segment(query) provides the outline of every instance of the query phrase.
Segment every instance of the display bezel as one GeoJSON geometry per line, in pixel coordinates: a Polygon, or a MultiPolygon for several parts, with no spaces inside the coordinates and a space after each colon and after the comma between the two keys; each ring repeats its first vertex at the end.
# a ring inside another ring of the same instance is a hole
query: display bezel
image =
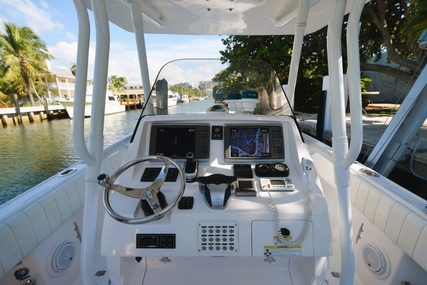
{"type": "Polygon", "coordinates": [[[173,159],[186,159],[186,155],[188,152],[192,152],[195,159],[204,159],[209,158],[209,125],[153,125],[151,128],[149,155],[162,155],[167,156],[173,159]],[[171,147],[168,147],[167,142],[175,139],[167,136],[174,130],[180,133],[180,147],[182,148],[179,153],[174,153],[170,152],[171,147]],[[161,137],[160,134],[161,130],[167,130],[168,135],[161,137]],[[194,133],[191,137],[191,141],[189,141],[190,135],[181,136],[185,133],[189,134],[194,133]]]}
{"type": "Polygon", "coordinates": [[[229,160],[259,160],[280,159],[284,159],[284,154],[283,131],[282,126],[249,125],[230,125],[224,127],[224,146],[225,158],[229,160]],[[267,135],[268,139],[268,144],[269,152],[264,152],[258,156],[237,156],[233,154],[232,147],[232,134],[236,132],[247,130],[252,130],[255,129],[260,130],[267,135]]]}

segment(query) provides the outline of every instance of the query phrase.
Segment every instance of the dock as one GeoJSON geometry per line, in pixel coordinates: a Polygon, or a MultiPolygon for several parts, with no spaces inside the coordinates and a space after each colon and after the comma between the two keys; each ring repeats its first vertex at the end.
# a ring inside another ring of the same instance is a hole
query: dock
{"type": "MultiPolygon", "coordinates": [[[[419,176],[427,178],[427,119],[417,133],[419,135],[414,137],[408,147],[407,152],[403,160],[397,163],[394,171],[387,177],[410,190],[410,186],[404,185],[395,180],[412,180],[414,185],[413,192],[418,195],[427,198],[427,193],[424,193],[427,186],[427,180],[423,180],[412,174],[412,170],[419,176]],[[413,159],[410,158],[414,152],[413,159]],[[391,177],[393,176],[402,176],[400,177],[391,177]],[[397,174],[398,171],[402,171],[397,174]],[[405,174],[411,174],[408,176],[405,174]]],[[[390,122],[392,118],[388,117],[379,117],[364,114],[363,119],[363,142],[361,152],[358,161],[363,163],[368,157],[390,122]]],[[[297,118],[301,131],[313,137],[316,137],[317,119],[317,114],[297,113],[297,118]]],[[[322,142],[331,145],[332,141],[332,134],[331,130],[324,130],[322,142]]],[[[351,142],[351,136],[350,134],[351,122],[349,114],[346,118],[347,135],[351,142]]],[[[407,181],[402,181],[406,183],[407,181]]]]}
{"type": "Polygon", "coordinates": [[[136,96],[132,94],[128,95],[121,95],[119,99],[120,104],[126,106],[126,110],[132,110],[141,109],[143,104],[143,100],[140,96],[136,96]]]}
{"type": "Polygon", "coordinates": [[[62,105],[49,105],[46,110],[45,106],[25,107],[20,107],[18,111],[15,107],[9,108],[0,108],[0,116],[2,125],[5,127],[9,125],[17,125],[25,123],[30,123],[57,118],[68,118],[68,114],[62,105]]]}

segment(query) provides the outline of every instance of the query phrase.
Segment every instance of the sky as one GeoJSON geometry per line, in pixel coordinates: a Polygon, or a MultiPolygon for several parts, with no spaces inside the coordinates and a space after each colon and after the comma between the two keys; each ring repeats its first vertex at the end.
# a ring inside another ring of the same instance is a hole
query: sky
{"type": "MultiPolygon", "coordinates": [[[[0,0],[0,31],[4,32],[4,22],[10,23],[31,28],[44,41],[50,52],[55,58],[49,65],[56,67],[69,69],[72,64],[76,62],[78,29],[77,17],[72,0],[12,0],[0,0]]],[[[146,34],[145,38],[150,77],[150,81],[154,81],[154,76],[161,67],[170,60],[181,58],[208,57],[220,58],[219,51],[225,49],[220,36],[188,36],[166,35],[154,35],[146,34]]],[[[134,35],[111,24],[110,29],[110,45],[109,76],[114,75],[126,78],[129,83],[140,83],[141,79],[134,35]]],[[[94,28],[91,28],[91,40],[89,58],[88,78],[93,78],[93,68],[95,57],[95,35],[94,28]]],[[[88,11],[92,23],[92,12],[88,11]]]]}

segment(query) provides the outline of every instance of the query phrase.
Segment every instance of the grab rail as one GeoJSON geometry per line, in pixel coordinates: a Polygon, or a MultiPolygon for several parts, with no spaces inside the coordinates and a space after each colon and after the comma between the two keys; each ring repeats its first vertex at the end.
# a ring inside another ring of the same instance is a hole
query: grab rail
{"type": "Polygon", "coordinates": [[[333,136],[332,140],[335,180],[339,204],[339,209],[340,219],[339,224],[341,255],[341,260],[342,264],[341,271],[340,284],[353,284],[355,267],[354,260],[354,247],[352,241],[353,232],[352,229],[352,219],[350,195],[350,171],[348,167],[344,168],[342,163],[345,159],[348,153],[348,139],[346,133],[345,110],[343,70],[342,62],[341,39],[342,24],[347,2],[346,0],[333,1],[332,14],[328,25],[327,40],[327,49],[329,76],[335,80],[330,80],[331,100],[332,130],[333,136]]]}
{"type": "Polygon", "coordinates": [[[95,165],[95,158],[88,151],[84,137],[84,117],[85,103],[87,79],[88,58],[90,37],[90,26],[88,14],[84,1],[80,0],[73,0],[78,18],[78,23],[79,27],[78,34],[78,42],[76,66],[76,75],[75,92],[74,105],[73,128],[73,138],[75,147],[77,153],[87,165],[91,166],[95,165]]]}
{"type": "Polygon", "coordinates": [[[299,66],[301,59],[301,53],[304,35],[307,21],[309,8],[312,1],[306,0],[302,0],[298,2],[298,9],[295,27],[295,32],[292,51],[292,55],[291,59],[289,76],[287,89],[285,90],[290,101],[291,107],[294,108],[295,94],[295,90],[296,82],[298,74],[299,66]]]}
{"type": "Polygon", "coordinates": [[[349,150],[345,158],[342,162],[342,168],[348,168],[356,160],[360,152],[362,146],[363,138],[362,103],[361,97],[360,76],[359,42],[358,38],[359,36],[359,24],[360,18],[365,2],[364,0],[357,0],[355,3],[350,14],[347,26],[348,27],[347,38],[348,60],[348,72],[347,76],[349,87],[350,113],[351,119],[351,141],[349,150]]]}
{"type": "Polygon", "coordinates": [[[82,85],[83,80],[86,84],[87,76],[87,70],[90,28],[87,11],[83,0],[74,0],[75,5],[79,20],[79,44],[81,39],[85,45],[79,46],[77,58],[77,75],[76,84],[80,93],[77,97],[77,102],[75,106],[76,116],[74,116],[74,129],[73,134],[75,141],[75,146],[78,153],[87,164],[85,179],[86,180],[83,225],[82,233],[83,232],[81,249],[80,264],[80,269],[83,285],[95,284],[94,270],[94,266],[93,262],[96,236],[98,203],[100,193],[96,178],[101,171],[101,164],[103,153],[103,135],[106,92],[108,69],[108,62],[110,42],[109,26],[107,16],[105,1],[90,0],[94,16],[96,32],[96,46],[94,80],[93,97],[91,115],[90,133],[87,148],[84,139],[84,129],[85,89],[82,85]]]}
{"type": "Polygon", "coordinates": [[[146,114],[154,114],[153,104],[148,100],[151,89],[150,88],[150,83],[148,67],[148,62],[147,58],[145,41],[143,25],[143,20],[142,15],[143,15],[139,1],[132,1],[130,4],[132,19],[133,26],[135,31],[135,37],[137,49],[140,71],[144,92],[145,105],[147,109],[143,112],[146,114]]]}

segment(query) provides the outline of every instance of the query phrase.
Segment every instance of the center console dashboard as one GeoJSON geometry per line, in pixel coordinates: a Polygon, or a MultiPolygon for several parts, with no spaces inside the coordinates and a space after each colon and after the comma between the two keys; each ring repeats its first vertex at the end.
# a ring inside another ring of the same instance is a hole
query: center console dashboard
{"type": "MultiPolygon", "coordinates": [[[[186,183],[183,201],[162,218],[151,223],[140,225],[129,225],[117,222],[107,215],[104,221],[104,232],[101,247],[102,254],[108,256],[257,256],[264,257],[271,248],[277,255],[320,256],[329,255],[330,229],[326,203],[315,176],[309,184],[301,165],[302,158],[309,156],[293,119],[286,117],[270,117],[254,120],[252,116],[219,116],[215,114],[191,114],[183,116],[177,115],[144,117],[126,155],[125,162],[151,155],[168,156],[182,165],[182,169],[191,169],[187,164],[197,162],[197,178],[186,183]],[[281,248],[275,228],[277,217],[281,228],[286,229],[290,236],[297,237],[303,231],[306,214],[304,200],[308,184],[313,198],[313,218],[317,223],[310,223],[309,233],[299,248],[281,248]],[[198,177],[217,177],[226,176],[227,183],[205,185],[197,180],[198,177]],[[219,202],[214,199],[228,199],[220,208],[211,205],[219,202]],[[278,209],[278,218],[271,210],[272,200],[278,209]]],[[[144,177],[152,176],[153,171],[163,166],[156,162],[146,162],[125,173],[115,182],[126,187],[141,188],[151,184],[144,177]]],[[[112,207],[132,217],[145,217],[139,207],[138,200],[114,193],[112,207]]],[[[179,177],[164,182],[161,188],[168,202],[173,200],[181,182],[179,177]]]]}

